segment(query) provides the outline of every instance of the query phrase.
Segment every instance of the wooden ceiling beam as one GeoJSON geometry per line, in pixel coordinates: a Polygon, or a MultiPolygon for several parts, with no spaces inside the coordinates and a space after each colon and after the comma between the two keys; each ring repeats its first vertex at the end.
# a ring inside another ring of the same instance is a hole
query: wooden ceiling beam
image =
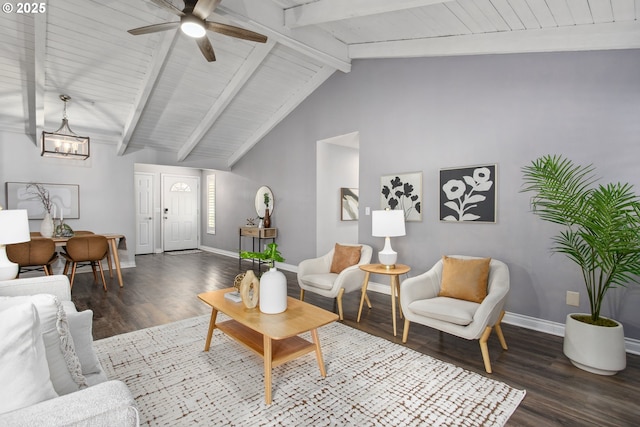
{"type": "Polygon", "coordinates": [[[117,144],[116,152],[119,157],[124,154],[129,144],[142,114],[146,106],[152,91],[168,57],[170,51],[175,43],[178,36],[178,31],[171,31],[163,34],[162,38],[156,47],[152,56],[139,92],[123,129],[122,137],[117,144]]]}
{"type": "Polygon", "coordinates": [[[45,121],[44,101],[45,95],[45,81],[46,75],[45,71],[46,51],[47,23],[46,14],[34,14],[34,55],[33,68],[29,71],[33,73],[31,77],[34,82],[34,86],[28,85],[28,99],[28,133],[32,138],[35,145],[39,146],[41,133],[44,129],[45,121]]]}
{"type": "Polygon", "coordinates": [[[291,112],[312,93],[336,71],[335,69],[325,65],[302,87],[299,90],[296,94],[291,97],[272,115],[270,119],[264,122],[244,144],[230,156],[228,163],[229,169],[238,161],[254,146],[291,112]]]}
{"type": "Polygon", "coordinates": [[[351,59],[382,58],[398,58],[443,56],[521,53],[624,49],[640,49],[640,22],[636,21],[622,22],[547,28],[523,31],[500,32],[432,38],[357,44],[350,45],[349,50],[351,59]]]}
{"type": "Polygon", "coordinates": [[[284,11],[285,21],[285,26],[289,28],[297,28],[308,26],[378,14],[428,6],[448,2],[452,0],[340,0],[322,0],[311,3],[309,3],[289,8],[284,11]]]}
{"type": "Polygon", "coordinates": [[[228,18],[237,25],[265,35],[283,45],[332,68],[345,72],[351,72],[351,63],[348,53],[348,46],[326,32],[316,27],[307,27],[296,29],[287,28],[284,24],[283,9],[271,1],[259,0],[245,0],[241,2],[223,3],[215,9],[214,15],[219,15],[228,18]]]}
{"type": "Polygon", "coordinates": [[[204,136],[215,123],[237,94],[254,74],[276,44],[274,40],[269,40],[264,44],[257,44],[247,59],[226,86],[224,90],[207,112],[203,119],[198,125],[187,139],[178,152],[178,162],[184,161],[187,157],[199,143],[204,136]]]}

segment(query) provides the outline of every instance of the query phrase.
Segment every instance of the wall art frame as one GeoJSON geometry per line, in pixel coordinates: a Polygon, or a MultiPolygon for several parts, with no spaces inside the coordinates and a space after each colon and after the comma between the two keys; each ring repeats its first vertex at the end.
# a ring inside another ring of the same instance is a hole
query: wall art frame
{"type": "Polygon", "coordinates": [[[422,221],[422,180],[423,176],[422,172],[413,172],[409,173],[404,173],[385,175],[381,176],[381,187],[380,191],[381,209],[402,209],[405,213],[405,221],[422,221]]]}
{"type": "MultiPolygon", "coordinates": [[[[7,209],[26,209],[30,220],[44,219],[45,210],[40,201],[32,193],[27,190],[27,186],[35,183],[15,182],[5,182],[7,209]]],[[[60,209],[62,209],[64,219],[80,219],[79,185],[73,184],[65,184],[37,183],[42,185],[49,193],[52,201],[56,206],[56,218],[60,218],[60,209]]]]}
{"type": "Polygon", "coordinates": [[[455,222],[496,223],[497,207],[497,164],[485,164],[465,167],[447,168],[440,170],[439,185],[439,217],[441,222],[455,222]]]}
{"type": "Polygon", "coordinates": [[[359,217],[359,188],[340,188],[341,221],[358,221],[359,217]]]}

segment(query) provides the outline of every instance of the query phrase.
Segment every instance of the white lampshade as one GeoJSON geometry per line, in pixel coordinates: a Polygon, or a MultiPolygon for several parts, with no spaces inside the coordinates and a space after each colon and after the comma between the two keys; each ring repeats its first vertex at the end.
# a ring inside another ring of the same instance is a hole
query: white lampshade
{"type": "Polygon", "coordinates": [[[404,213],[402,210],[383,210],[372,212],[372,236],[377,237],[385,237],[385,243],[384,247],[378,254],[380,263],[388,268],[394,268],[397,258],[397,253],[391,248],[390,237],[402,236],[406,235],[404,213]]]}
{"type": "Polygon", "coordinates": [[[0,210],[0,280],[7,280],[14,279],[18,273],[19,266],[9,260],[6,254],[6,245],[11,244],[25,242],[30,240],[28,217],[26,210],[0,210]]]}
{"type": "Polygon", "coordinates": [[[378,210],[372,212],[372,236],[377,237],[390,237],[403,236],[406,234],[405,227],[404,212],[401,210],[378,210]]]}

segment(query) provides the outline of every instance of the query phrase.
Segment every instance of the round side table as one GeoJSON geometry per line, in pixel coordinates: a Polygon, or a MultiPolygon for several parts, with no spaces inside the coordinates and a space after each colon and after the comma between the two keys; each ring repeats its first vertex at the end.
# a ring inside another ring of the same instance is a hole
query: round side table
{"type": "Polygon", "coordinates": [[[391,286],[392,318],[394,336],[396,336],[396,297],[397,295],[400,318],[402,318],[402,310],[399,304],[400,290],[400,286],[399,275],[408,273],[411,270],[409,266],[401,264],[397,264],[392,268],[388,268],[387,266],[380,264],[363,264],[358,267],[365,272],[365,278],[363,283],[361,299],[358,313],[357,322],[360,321],[363,305],[366,297],[366,293],[371,272],[372,273],[390,276],[391,286]]]}

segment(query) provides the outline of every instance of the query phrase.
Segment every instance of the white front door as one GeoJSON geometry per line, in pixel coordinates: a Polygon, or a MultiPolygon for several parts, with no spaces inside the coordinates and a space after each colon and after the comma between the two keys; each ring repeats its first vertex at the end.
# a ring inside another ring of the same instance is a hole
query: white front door
{"type": "Polygon", "coordinates": [[[198,247],[198,214],[199,192],[199,178],[190,176],[162,175],[162,181],[163,194],[162,205],[164,251],[193,249],[198,247]]]}
{"type": "Polygon", "coordinates": [[[154,247],[153,206],[153,175],[144,173],[135,173],[135,189],[136,199],[135,203],[136,215],[136,255],[141,254],[148,254],[154,252],[154,247]]]}

